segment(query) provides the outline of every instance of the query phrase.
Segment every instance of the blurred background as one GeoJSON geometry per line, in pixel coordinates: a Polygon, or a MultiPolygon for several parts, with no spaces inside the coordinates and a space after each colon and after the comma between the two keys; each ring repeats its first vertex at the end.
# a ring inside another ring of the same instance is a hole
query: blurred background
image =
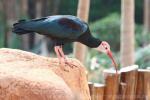
{"type": "MultiPolygon", "coordinates": [[[[11,31],[13,23],[14,23],[21,19],[25,19],[29,20],[30,19],[37,18],[54,15],[72,15],[77,16],[86,21],[89,25],[91,31],[94,36],[102,40],[108,41],[110,43],[113,54],[119,66],[123,67],[128,66],[134,64],[138,64],[140,68],[145,69],[150,66],[150,32],[149,34],[150,28],[150,0],[91,0],[0,0],[0,48],[11,48],[24,50],[45,56],[55,57],[55,54],[53,50],[53,44],[51,40],[43,36],[36,34],[28,34],[20,36],[12,33],[11,31]]],[[[95,82],[102,82],[103,80],[102,75],[102,71],[107,68],[111,68],[113,66],[110,59],[104,54],[100,54],[93,49],[88,48],[78,43],[73,44],[66,44],[64,47],[64,53],[70,57],[75,57],[81,61],[86,67],[88,71],[89,75],[89,80],[95,82]]]]}

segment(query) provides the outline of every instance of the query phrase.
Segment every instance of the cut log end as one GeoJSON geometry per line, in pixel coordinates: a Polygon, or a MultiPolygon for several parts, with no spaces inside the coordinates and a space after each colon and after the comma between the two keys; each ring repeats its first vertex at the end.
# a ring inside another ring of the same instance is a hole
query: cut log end
{"type": "Polygon", "coordinates": [[[131,66],[123,67],[120,71],[120,73],[125,72],[129,72],[134,70],[138,70],[138,65],[135,65],[131,66]]]}

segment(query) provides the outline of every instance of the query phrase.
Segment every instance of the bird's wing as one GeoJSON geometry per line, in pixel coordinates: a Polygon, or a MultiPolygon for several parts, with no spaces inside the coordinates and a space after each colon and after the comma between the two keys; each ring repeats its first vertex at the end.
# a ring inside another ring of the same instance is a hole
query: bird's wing
{"type": "Polygon", "coordinates": [[[61,18],[58,20],[57,21],[58,26],[62,26],[60,28],[62,31],[62,35],[65,37],[71,38],[74,39],[72,38],[77,38],[81,35],[85,33],[84,32],[88,29],[88,25],[84,22],[76,18],[77,19],[64,18],[66,17],[62,18],[61,18]]]}
{"type": "Polygon", "coordinates": [[[78,19],[73,19],[66,17],[61,17],[57,16],[59,17],[51,16],[53,17],[46,17],[38,19],[32,19],[34,20],[20,22],[20,28],[22,28],[24,30],[36,32],[41,34],[50,36],[51,37],[60,38],[61,40],[61,38],[65,39],[63,38],[70,39],[75,39],[79,37],[81,35],[87,30],[88,26],[85,22],[82,22],[78,19]]]}
{"type": "Polygon", "coordinates": [[[38,32],[40,31],[40,28],[44,25],[44,21],[48,18],[46,17],[44,17],[42,18],[29,20],[25,20],[21,21],[23,20],[19,21],[17,21],[19,22],[14,24],[16,25],[21,29],[29,31],[38,32]]]}
{"type": "Polygon", "coordinates": [[[81,32],[79,31],[84,32],[83,26],[84,25],[80,23],[82,22],[78,22],[78,21],[66,18],[60,18],[62,19],[58,20],[58,23],[62,25],[63,26],[64,26],[69,29],[72,29],[74,31],[78,31],[81,32]]]}

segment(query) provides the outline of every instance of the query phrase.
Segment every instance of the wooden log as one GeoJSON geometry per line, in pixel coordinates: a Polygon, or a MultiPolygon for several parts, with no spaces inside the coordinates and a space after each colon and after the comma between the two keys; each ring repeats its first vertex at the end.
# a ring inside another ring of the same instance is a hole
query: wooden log
{"type": "Polygon", "coordinates": [[[103,84],[94,83],[94,90],[93,88],[94,92],[94,100],[103,100],[104,96],[104,89],[105,85],[103,84]]]}
{"type": "Polygon", "coordinates": [[[136,100],[145,100],[146,99],[145,94],[144,90],[145,92],[144,87],[144,71],[140,69],[138,71],[137,87],[136,88],[136,100]]]}
{"type": "Polygon", "coordinates": [[[147,70],[145,74],[144,72],[144,86],[146,98],[146,100],[150,100],[150,70],[147,70]]]}
{"type": "Polygon", "coordinates": [[[89,89],[91,98],[91,100],[94,100],[94,93],[92,92],[94,92],[93,88],[94,90],[94,84],[92,82],[88,82],[89,89]]]}
{"type": "Polygon", "coordinates": [[[118,97],[117,100],[125,100],[126,87],[126,83],[121,82],[119,85],[118,97]]]}
{"type": "Polygon", "coordinates": [[[137,96],[136,100],[150,100],[150,70],[144,69],[139,69],[138,72],[138,82],[136,90],[136,94],[137,96]]]}
{"type": "MultiPolygon", "coordinates": [[[[118,95],[122,95],[120,96],[125,98],[122,98],[125,100],[135,100],[136,91],[137,79],[138,72],[137,69],[138,71],[138,66],[136,65],[131,66],[125,67],[120,70],[121,76],[121,83],[125,83],[126,84],[125,89],[125,93],[121,94],[118,95]]],[[[119,99],[121,100],[123,99],[121,98],[119,99]]]]}
{"type": "Polygon", "coordinates": [[[104,70],[105,82],[106,86],[104,92],[104,100],[116,100],[117,99],[117,95],[119,86],[119,78],[120,74],[118,73],[117,75],[115,70],[104,70]]]}

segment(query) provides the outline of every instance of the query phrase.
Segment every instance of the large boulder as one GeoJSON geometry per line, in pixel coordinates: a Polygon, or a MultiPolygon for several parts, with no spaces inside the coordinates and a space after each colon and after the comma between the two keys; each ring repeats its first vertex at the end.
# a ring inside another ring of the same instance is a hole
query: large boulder
{"type": "Polygon", "coordinates": [[[84,67],[78,60],[74,59],[69,59],[68,62],[77,66],[72,68],[66,64],[65,68],[67,71],[61,69],[61,68],[58,62],[58,59],[54,58],[44,57],[31,53],[19,50],[2,48],[4,49],[0,49],[0,100],[90,100],[90,96],[87,81],[86,75],[86,71],[84,67]]]}

